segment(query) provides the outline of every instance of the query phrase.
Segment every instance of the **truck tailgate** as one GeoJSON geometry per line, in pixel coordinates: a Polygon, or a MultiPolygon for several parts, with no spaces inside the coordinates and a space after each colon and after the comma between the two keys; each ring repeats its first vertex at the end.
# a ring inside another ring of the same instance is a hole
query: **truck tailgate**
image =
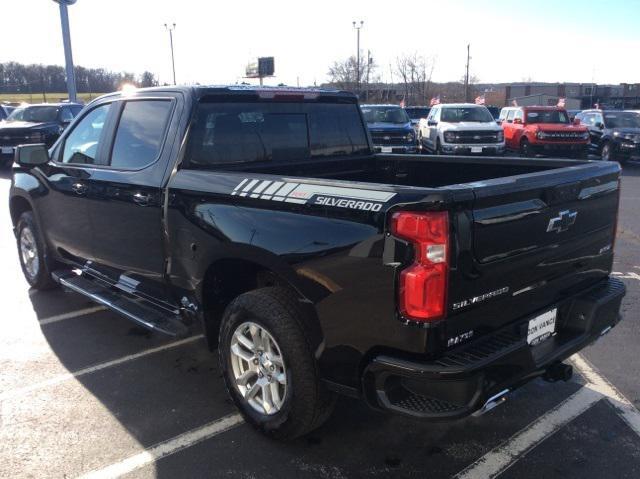
{"type": "Polygon", "coordinates": [[[608,275],[611,269],[619,193],[619,164],[597,162],[579,163],[574,166],[468,184],[473,189],[475,197],[472,213],[456,213],[453,223],[457,240],[457,249],[450,273],[448,337],[474,330],[473,336],[492,331],[522,317],[552,306],[571,293],[595,283],[608,275]]]}

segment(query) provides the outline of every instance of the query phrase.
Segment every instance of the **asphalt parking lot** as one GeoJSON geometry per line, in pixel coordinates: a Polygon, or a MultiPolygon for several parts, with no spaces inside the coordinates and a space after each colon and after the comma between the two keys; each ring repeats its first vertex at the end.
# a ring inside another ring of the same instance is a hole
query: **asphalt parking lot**
{"type": "MultiPolygon", "coordinates": [[[[200,335],[177,342],[151,334],[74,294],[55,290],[44,293],[29,290],[20,272],[7,208],[0,208],[0,293],[3,323],[0,346],[0,477],[221,477],[260,478],[303,477],[342,478],[372,477],[469,478],[501,477],[506,478],[640,478],[640,354],[640,214],[640,164],[625,166],[614,272],[629,288],[623,303],[624,320],[603,339],[572,359],[577,373],[571,382],[550,384],[538,379],[513,394],[505,404],[482,416],[449,423],[426,423],[378,413],[351,399],[341,399],[331,420],[308,437],[286,444],[269,441],[243,424],[227,397],[215,355],[208,351],[200,335]]],[[[10,173],[4,168],[0,173],[0,196],[7,198],[10,173]]]]}

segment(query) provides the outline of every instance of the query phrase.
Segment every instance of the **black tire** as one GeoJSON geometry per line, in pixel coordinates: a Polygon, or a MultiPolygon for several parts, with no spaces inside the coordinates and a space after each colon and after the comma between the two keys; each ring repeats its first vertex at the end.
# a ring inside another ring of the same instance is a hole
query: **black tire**
{"type": "Polygon", "coordinates": [[[423,144],[423,138],[421,130],[418,131],[417,144],[417,153],[421,154],[425,152],[423,144]]]}
{"type": "Polygon", "coordinates": [[[443,155],[441,144],[439,138],[438,138],[436,142],[435,155],[443,155]]]}
{"type": "Polygon", "coordinates": [[[221,323],[219,341],[219,352],[221,367],[228,392],[246,421],[262,433],[270,437],[283,440],[293,439],[309,432],[320,426],[330,415],[335,404],[335,395],[327,390],[321,382],[309,332],[305,328],[304,313],[294,295],[284,288],[267,287],[245,293],[239,296],[229,304],[224,313],[221,323]],[[236,384],[233,368],[231,348],[233,336],[237,328],[248,322],[255,323],[268,332],[276,342],[286,366],[286,390],[281,408],[276,412],[269,415],[254,409],[244,397],[236,384]]]}
{"type": "Polygon", "coordinates": [[[19,218],[16,228],[16,235],[19,259],[22,270],[25,277],[30,286],[38,290],[45,290],[54,288],[58,284],[51,278],[52,267],[53,263],[47,250],[44,242],[31,211],[25,211],[19,218]],[[22,250],[23,242],[31,244],[32,250],[32,255],[28,255],[22,250]],[[27,256],[32,257],[37,263],[37,267],[28,264],[27,256]]]}
{"type": "Polygon", "coordinates": [[[588,151],[585,149],[581,150],[579,150],[575,152],[572,153],[571,156],[573,159],[588,159],[588,151]]]}
{"type": "Polygon", "coordinates": [[[612,146],[610,142],[606,141],[602,146],[601,151],[601,160],[606,161],[615,161],[615,158],[612,146]]]}
{"type": "Polygon", "coordinates": [[[529,141],[525,138],[523,138],[520,143],[520,152],[523,157],[531,158],[531,157],[535,156],[532,149],[529,141]]]}

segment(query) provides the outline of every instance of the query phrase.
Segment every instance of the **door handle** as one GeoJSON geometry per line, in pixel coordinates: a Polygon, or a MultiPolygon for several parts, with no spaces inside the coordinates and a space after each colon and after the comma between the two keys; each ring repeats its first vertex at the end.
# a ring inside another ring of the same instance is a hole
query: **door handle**
{"type": "Polygon", "coordinates": [[[137,204],[141,206],[146,206],[150,203],[151,199],[151,195],[138,192],[133,195],[133,201],[137,204]]]}
{"type": "Polygon", "coordinates": [[[88,188],[85,184],[77,182],[77,183],[72,184],[72,189],[75,193],[79,195],[83,195],[86,194],[88,188]]]}

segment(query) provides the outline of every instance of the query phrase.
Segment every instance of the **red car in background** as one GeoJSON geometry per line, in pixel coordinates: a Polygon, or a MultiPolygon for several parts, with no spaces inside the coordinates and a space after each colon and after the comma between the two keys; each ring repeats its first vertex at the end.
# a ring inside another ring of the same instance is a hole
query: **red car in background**
{"type": "Polygon", "coordinates": [[[587,128],[571,121],[568,113],[564,108],[556,107],[529,106],[521,107],[507,107],[502,109],[499,120],[504,130],[505,141],[507,149],[520,152],[522,155],[530,157],[539,154],[550,154],[582,158],[587,156],[587,150],[589,142],[589,133],[587,128]]]}

